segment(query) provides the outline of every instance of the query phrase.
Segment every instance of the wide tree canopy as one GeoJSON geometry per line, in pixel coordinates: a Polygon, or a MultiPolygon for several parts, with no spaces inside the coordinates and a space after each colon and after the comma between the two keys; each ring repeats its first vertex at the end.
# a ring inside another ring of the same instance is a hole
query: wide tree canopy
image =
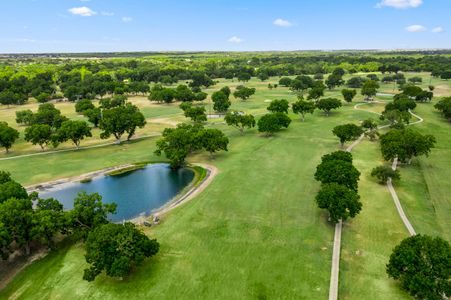
{"type": "Polygon", "coordinates": [[[433,237],[425,235],[417,235],[404,239],[393,251],[386,269],[389,276],[399,281],[402,287],[414,297],[418,299],[441,300],[451,297],[451,247],[448,242],[439,237],[433,237]]]}
{"type": "Polygon", "coordinates": [[[17,139],[19,138],[19,132],[15,129],[7,125],[9,124],[0,120],[0,147],[4,147],[8,154],[9,150],[17,139]]]}
{"type": "Polygon", "coordinates": [[[108,276],[121,278],[130,274],[133,267],[138,266],[147,258],[156,254],[159,250],[159,243],[154,239],[150,239],[132,224],[128,222],[124,224],[115,224],[111,223],[102,225],[90,232],[86,241],[86,262],[91,266],[84,271],[83,279],[89,281],[93,281],[103,270],[108,276]]]}

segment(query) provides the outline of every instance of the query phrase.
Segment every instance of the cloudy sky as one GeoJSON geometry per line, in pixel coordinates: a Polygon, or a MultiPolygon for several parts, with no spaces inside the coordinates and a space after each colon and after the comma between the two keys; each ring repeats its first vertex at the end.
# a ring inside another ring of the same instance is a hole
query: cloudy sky
{"type": "Polygon", "coordinates": [[[451,48],[451,0],[254,0],[68,0],[0,0],[0,53],[37,52],[146,51],[183,50],[281,50],[338,49],[451,48]]]}

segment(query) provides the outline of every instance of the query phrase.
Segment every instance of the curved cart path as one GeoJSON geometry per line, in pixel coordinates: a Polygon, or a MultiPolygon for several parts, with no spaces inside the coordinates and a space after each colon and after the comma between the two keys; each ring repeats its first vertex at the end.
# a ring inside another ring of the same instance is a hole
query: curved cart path
{"type": "MultiPolygon", "coordinates": [[[[331,272],[329,292],[329,300],[338,300],[339,273],[339,269],[341,245],[342,225],[341,219],[335,226],[331,272]]],[[[389,190],[396,207],[399,215],[407,229],[410,235],[415,235],[416,233],[413,227],[407,217],[404,211],[394,188],[392,184],[391,177],[387,182],[387,187],[389,190]]],[[[351,152],[353,148],[359,144],[364,138],[364,133],[359,138],[352,143],[345,151],[351,152]]],[[[409,113],[413,116],[418,119],[417,121],[407,124],[412,125],[420,123],[424,121],[424,119],[409,110],[409,113]]],[[[396,170],[397,164],[397,159],[394,159],[392,166],[393,170],[396,170]]],[[[369,104],[367,103],[359,103],[354,106],[354,109],[359,109],[358,106],[369,104]]],[[[388,125],[378,126],[378,129],[382,129],[390,126],[388,125]]],[[[379,115],[381,114],[373,111],[363,110],[365,111],[379,115]]],[[[373,103],[382,103],[384,102],[374,101],[373,103]]]]}

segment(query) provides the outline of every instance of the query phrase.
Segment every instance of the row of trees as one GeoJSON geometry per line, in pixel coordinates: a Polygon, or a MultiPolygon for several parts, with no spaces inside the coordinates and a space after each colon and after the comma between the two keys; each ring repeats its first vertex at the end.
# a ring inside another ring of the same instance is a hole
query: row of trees
{"type": "Polygon", "coordinates": [[[104,270],[108,276],[121,277],[128,275],[134,266],[143,262],[144,258],[154,255],[158,252],[159,246],[157,240],[151,240],[130,223],[122,225],[109,223],[108,214],[114,214],[116,210],[116,204],[104,204],[99,194],[88,194],[81,192],[74,200],[74,204],[72,210],[63,210],[63,205],[57,200],[52,198],[46,199],[39,198],[36,192],[28,194],[22,185],[13,180],[8,172],[0,171],[0,255],[5,261],[14,251],[21,250],[27,255],[31,254],[33,244],[34,248],[46,247],[52,249],[58,236],[70,236],[76,241],[80,240],[85,241],[86,253],[86,262],[91,265],[84,272],[83,279],[91,281],[104,270]]]}
{"type": "MultiPolygon", "coordinates": [[[[70,120],[61,114],[61,112],[51,103],[40,104],[36,113],[34,113],[30,110],[16,111],[16,123],[26,126],[24,139],[34,145],[38,145],[44,150],[46,146],[53,145],[51,146],[56,147],[61,143],[71,140],[78,149],[83,138],[92,137],[91,128],[86,121],[80,120],[70,120]]],[[[96,108],[90,99],[84,99],[77,102],[75,108],[76,112],[83,114],[94,127],[99,127],[102,131],[100,136],[103,140],[113,135],[119,143],[123,135],[127,134],[127,140],[131,139],[135,133],[137,128],[142,128],[147,124],[144,116],[135,105],[126,102],[126,96],[115,96],[112,98],[105,98],[100,101],[100,106],[96,108]]],[[[8,150],[16,139],[17,141],[18,134],[16,130],[9,127],[3,121],[0,126],[0,144],[8,150]]]]}
{"type": "Polygon", "coordinates": [[[335,223],[339,222],[340,220],[344,221],[355,216],[361,211],[362,205],[358,191],[358,181],[361,173],[353,166],[351,153],[343,151],[337,151],[323,156],[319,165],[318,165],[314,176],[316,180],[321,182],[321,187],[315,199],[319,208],[326,209],[329,213],[329,220],[335,223]]]}

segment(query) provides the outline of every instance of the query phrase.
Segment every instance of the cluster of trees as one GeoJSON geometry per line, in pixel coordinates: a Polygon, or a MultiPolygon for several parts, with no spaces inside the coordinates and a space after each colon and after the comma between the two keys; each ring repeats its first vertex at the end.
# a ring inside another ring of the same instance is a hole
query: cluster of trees
{"type": "Polygon", "coordinates": [[[199,87],[197,86],[190,88],[186,85],[179,85],[175,88],[164,87],[160,84],[155,84],[150,91],[148,98],[149,100],[154,101],[160,103],[170,103],[175,100],[183,102],[200,101],[205,100],[208,95],[207,93],[201,91],[199,87]]]}
{"type": "Polygon", "coordinates": [[[352,165],[352,156],[350,152],[340,151],[335,151],[322,157],[321,163],[317,167],[316,172],[314,176],[316,180],[321,182],[321,187],[315,199],[319,208],[326,209],[329,213],[329,219],[335,223],[339,222],[340,220],[344,221],[355,216],[361,211],[362,205],[358,191],[358,181],[361,173],[352,165]]]}
{"type": "Polygon", "coordinates": [[[222,150],[228,151],[227,147],[230,140],[225,136],[223,132],[217,129],[204,128],[202,125],[198,124],[190,125],[192,124],[181,123],[183,124],[178,124],[176,128],[167,128],[163,130],[162,138],[157,141],[157,150],[154,152],[158,155],[164,154],[169,160],[172,168],[179,168],[186,165],[186,157],[192,153],[203,149],[209,152],[212,157],[215,152],[222,150]]]}
{"type": "Polygon", "coordinates": [[[446,97],[437,102],[434,107],[441,112],[446,119],[451,120],[451,97],[446,97]]]}
{"type": "Polygon", "coordinates": [[[86,260],[91,266],[85,270],[83,279],[91,281],[104,270],[107,275],[114,277],[123,277],[130,273],[132,267],[141,263],[145,257],[149,257],[158,253],[159,245],[155,240],[151,240],[130,223],[122,225],[112,224],[108,221],[108,215],[116,212],[116,204],[102,204],[102,198],[98,193],[88,194],[81,192],[74,200],[73,210],[63,210],[63,205],[57,200],[52,198],[44,199],[40,198],[36,192],[28,194],[24,187],[12,179],[9,173],[0,170],[0,255],[5,261],[15,250],[21,250],[27,255],[31,254],[32,248],[46,247],[52,249],[58,236],[71,236],[75,240],[85,240],[86,252],[86,260]]]}
{"type": "Polygon", "coordinates": [[[51,99],[55,94],[55,85],[52,73],[50,72],[42,72],[30,79],[24,75],[14,76],[0,76],[0,104],[6,105],[19,104],[17,105],[24,104],[30,96],[35,97],[40,102],[45,102],[51,99]]]}

